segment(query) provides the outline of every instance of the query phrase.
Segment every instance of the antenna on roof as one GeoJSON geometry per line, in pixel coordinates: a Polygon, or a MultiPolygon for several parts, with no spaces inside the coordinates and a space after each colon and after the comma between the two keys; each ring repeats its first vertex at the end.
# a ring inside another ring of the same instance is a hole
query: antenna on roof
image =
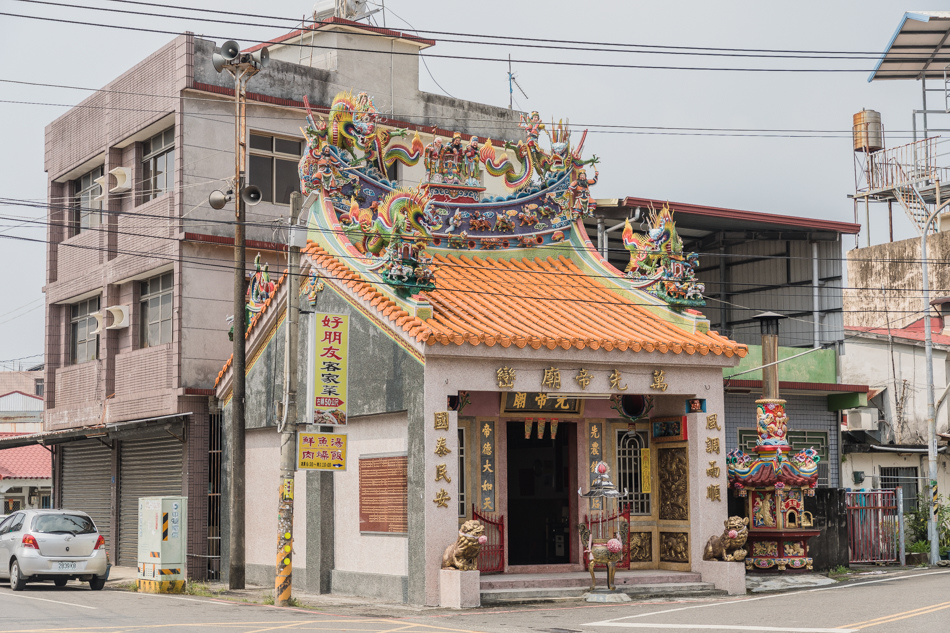
{"type": "Polygon", "coordinates": [[[518,82],[512,70],[510,53],[508,59],[509,98],[509,110],[513,110],[513,90],[516,86],[523,96],[527,99],[530,99],[518,82]]]}

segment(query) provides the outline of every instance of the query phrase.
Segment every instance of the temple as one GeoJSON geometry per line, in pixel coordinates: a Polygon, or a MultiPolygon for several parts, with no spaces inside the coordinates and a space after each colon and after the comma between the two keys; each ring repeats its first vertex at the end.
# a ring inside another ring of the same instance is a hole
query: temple
{"type": "MultiPolygon", "coordinates": [[[[517,138],[488,139],[457,132],[435,134],[383,125],[369,95],[342,93],[329,109],[309,111],[300,174],[308,236],[299,279],[257,277],[251,288],[254,310],[247,333],[248,482],[261,472],[261,489],[275,498],[278,444],[273,421],[274,386],[282,381],[283,325],[288,295],[310,316],[301,329],[307,345],[296,355],[311,405],[298,423],[346,435],[346,466],[333,473],[297,471],[296,547],[321,548],[298,573],[325,575],[327,591],[377,596],[417,604],[440,604],[440,557],[466,520],[481,520],[487,539],[478,560],[482,575],[586,572],[588,535],[599,517],[576,492],[590,489],[601,461],[608,464],[617,487],[626,493],[610,520],[623,540],[617,583],[625,569],[665,570],[744,593],[743,565],[703,560],[703,546],[728,517],[722,371],[746,355],[747,348],[716,333],[696,307],[704,305],[703,286],[695,277],[698,256],[683,251],[672,207],[652,208],[641,226],[627,225],[622,239],[631,256],[625,271],[612,267],[590,242],[582,222],[596,207],[597,157],[587,153],[586,132],[532,113],[521,118],[517,138]],[[348,321],[348,344],[328,355],[325,339],[330,316],[348,321]]],[[[275,511],[248,512],[248,579],[272,577],[275,511]]],[[[231,363],[217,376],[216,393],[229,416],[231,363]]]]}

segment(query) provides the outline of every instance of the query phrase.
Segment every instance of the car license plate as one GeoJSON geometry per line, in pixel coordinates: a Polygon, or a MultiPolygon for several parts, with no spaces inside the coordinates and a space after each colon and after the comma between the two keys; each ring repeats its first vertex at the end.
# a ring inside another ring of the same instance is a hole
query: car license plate
{"type": "Polygon", "coordinates": [[[58,565],[57,569],[60,571],[74,570],[78,567],[76,562],[61,561],[56,564],[58,565]]]}

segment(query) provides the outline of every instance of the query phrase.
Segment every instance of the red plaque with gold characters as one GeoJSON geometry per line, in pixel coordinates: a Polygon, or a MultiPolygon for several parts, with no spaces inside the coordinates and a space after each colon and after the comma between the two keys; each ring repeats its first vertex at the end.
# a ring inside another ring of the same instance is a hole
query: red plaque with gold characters
{"type": "Polygon", "coordinates": [[[408,533],[408,481],[407,456],[392,456],[364,458],[359,459],[359,519],[361,532],[394,533],[408,533]]]}

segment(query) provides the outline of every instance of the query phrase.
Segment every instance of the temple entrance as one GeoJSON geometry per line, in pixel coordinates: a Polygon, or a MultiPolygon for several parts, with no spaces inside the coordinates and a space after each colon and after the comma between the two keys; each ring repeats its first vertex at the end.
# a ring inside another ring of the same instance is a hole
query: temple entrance
{"type": "Polygon", "coordinates": [[[576,512],[576,427],[575,423],[561,422],[553,440],[548,431],[540,440],[534,432],[529,439],[525,437],[525,425],[523,421],[512,421],[507,424],[507,451],[508,565],[515,566],[567,564],[572,562],[573,539],[572,518],[576,512]]]}

